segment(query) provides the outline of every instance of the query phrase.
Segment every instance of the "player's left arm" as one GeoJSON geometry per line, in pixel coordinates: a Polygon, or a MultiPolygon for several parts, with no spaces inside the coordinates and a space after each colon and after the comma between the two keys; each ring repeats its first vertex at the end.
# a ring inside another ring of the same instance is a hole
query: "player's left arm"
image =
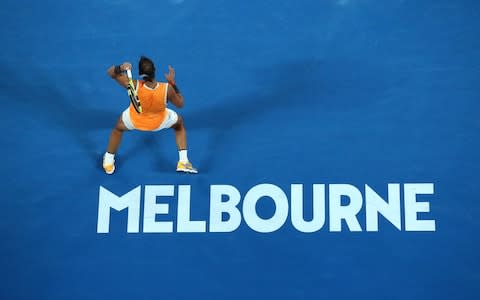
{"type": "Polygon", "coordinates": [[[110,67],[107,71],[107,74],[113,79],[120,85],[125,88],[129,87],[128,86],[128,82],[129,82],[127,75],[125,73],[126,70],[132,70],[132,65],[128,62],[126,62],[120,65],[114,65],[110,67]]]}
{"type": "Polygon", "coordinates": [[[169,70],[169,73],[165,74],[164,75],[168,82],[169,86],[167,94],[167,100],[179,108],[182,108],[184,104],[184,98],[177,86],[175,80],[175,70],[170,66],[168,66],[169,70]]]}

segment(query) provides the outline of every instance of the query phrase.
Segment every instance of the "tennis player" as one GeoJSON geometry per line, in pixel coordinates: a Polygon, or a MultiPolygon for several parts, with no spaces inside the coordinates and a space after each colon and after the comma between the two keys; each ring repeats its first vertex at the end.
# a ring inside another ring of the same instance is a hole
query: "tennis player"
{"type": "MultiPolygon", "coordinates": [[[[176,170],[179,172],[194,173],[199,173],[189,161],[187,151],[186,131],[182,117],[175,112],[167,107],[167,102],[170,102],[178,108],[182,108],[184,104],[184,99],[177,86],[175,80],[175,70],[170,65],[168,74],[163,74],[168,82],[157,82],[155,78],[155,67],[153,61],[146,57],[142,56],[139,62],[139,73],[141,80],[133,80],[134,86],[137,92],[142,108],[142,112],[138,114],[132,104],[122,113],[111,133],[107,150],[103,158],[103,168],[107,174],[112,174],[115,170],[115,154],[120,144],[123,132],[130,130],[157,131],[168,128],[172,128],[175,133],[176,142],[179,154],[179,159],[176,170]]],[[[132,65],[126,62],[121,65],[111,66],[108,70],[108,75],[118,82],[122,87],[127,88],[129,80],[125,72],[132,69],[132,65]]]]}

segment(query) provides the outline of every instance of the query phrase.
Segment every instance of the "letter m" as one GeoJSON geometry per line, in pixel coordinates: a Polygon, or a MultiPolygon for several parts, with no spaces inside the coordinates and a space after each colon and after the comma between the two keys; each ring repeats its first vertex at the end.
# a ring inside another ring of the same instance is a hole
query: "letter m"
{"type": "Polygon", "coordinates": [[[98,216],[97,227],[97,233],[109,233],[110,217],[110,209],[112,208],[117,211],[120,211],[124,209],[128,209],[127,233],[139,233],[140,209],[140,205],[141,187],[139,186],[124,195],[119,197],[100,185],[99,196],[98,216]]]}

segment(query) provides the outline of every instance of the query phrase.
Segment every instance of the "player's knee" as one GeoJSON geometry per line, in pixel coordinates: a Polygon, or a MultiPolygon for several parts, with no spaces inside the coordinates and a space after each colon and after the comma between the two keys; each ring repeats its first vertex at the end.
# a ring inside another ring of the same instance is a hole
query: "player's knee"
{"type": "Polygon", "coordinates": [[[180,130],[184,128],[184,123],[183,119],[179,114],[178,117],[177,121],[173,127],[176,130],[180,130]]]}
{"type": "Polygon", "coordinates": [[[120,119],[119,119],[116,124],[114,128],[114,129],[118,131],[122,131],[122,132],[126,130],[127,129],[122,120],[120,119]]]}

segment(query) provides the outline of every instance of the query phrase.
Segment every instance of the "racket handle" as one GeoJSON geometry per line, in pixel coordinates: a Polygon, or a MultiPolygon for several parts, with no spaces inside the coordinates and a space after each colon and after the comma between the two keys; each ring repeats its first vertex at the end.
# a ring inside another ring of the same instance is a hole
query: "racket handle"
{"type": "Polygon", "coordinates": [[[128,78],[131,79],[132,79],[132,74],[130,69],[128,69],[126,70],[128,78]]]}

